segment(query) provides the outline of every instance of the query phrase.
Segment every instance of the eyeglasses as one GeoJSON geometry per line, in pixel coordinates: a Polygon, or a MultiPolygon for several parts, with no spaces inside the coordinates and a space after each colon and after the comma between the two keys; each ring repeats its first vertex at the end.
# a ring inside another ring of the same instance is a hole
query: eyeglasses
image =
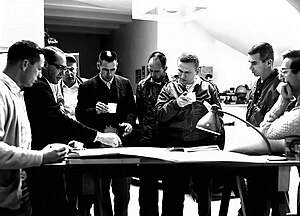
{"type": "Polygon", "coordinates": [[[280,68],[280,73],[285,74],[289,73],[287,72],[292,72],[294,69],[280,68]]]}
{"type": "Polygon", "coordinates": [[[71,74],[69,73],[75,74],[77,72],[77,68],[71,67],[67,67],[65,73],[71,74]]]}
{"type": "Polygon", "coordinates": [[[49,65],[53,65],[59,70],[62,72],[64,72],[68,69],[67,68],[66,66],[54,63],[49,63],[49,65]]]}

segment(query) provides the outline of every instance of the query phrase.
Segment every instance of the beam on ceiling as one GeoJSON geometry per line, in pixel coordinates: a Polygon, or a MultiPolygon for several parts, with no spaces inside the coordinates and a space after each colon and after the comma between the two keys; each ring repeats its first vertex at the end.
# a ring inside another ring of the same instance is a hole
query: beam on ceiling
{"type": "Polygon", "coordinates": [[[60,32],[77,33],[82,33],[93,34],[108,35],[111,33],[109,29],[93,28],[83,27],[75,26],[67,28],[64,26],[58,25],[46,24],[45,26],[49,32],[60,32]]]}
{"type": "Polygon", "coordinates": [[[49,9],[45,8],[45,17],[55,17],[70,18],[85,19],[90,20],[107,21],[111,22],[128,23],[132,22],[132,20],[131,16],[127,15],[120,14],[102,13],[95,12],[77,11],[73,11],[62,9],[49,9]]]}
{"type": "Polygon", "coordinates": [[[120,25],[121,24],[109,22],[104,22],[96,21],[81,19],[73,19],[67,18],[63,19],[55,17],[46,17],[45,20],[45,24],[49,25],[66,26],[88,27],[92,28],[96,28],[115,29],[119,29],[120,25]]]}

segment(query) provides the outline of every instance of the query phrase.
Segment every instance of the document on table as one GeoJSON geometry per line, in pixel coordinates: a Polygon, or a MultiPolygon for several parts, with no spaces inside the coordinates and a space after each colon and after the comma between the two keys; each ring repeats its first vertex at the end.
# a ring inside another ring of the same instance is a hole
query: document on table
{"type": "Polygon", "coordinates": [[[244,154],[225,151],[221,151],[217,146],[198,146],[200,147],[186,148],[166,148],[144,147],[132,147],[110,148],[101,148],[80,150],[75,153],[75,156],[70,155],[68,158],[95,158],[104,156],[108,158],[112,156],[122,155],[127,156],[142,157],[158,159],[173,162],[179,163],[200,162],[247,162],[262,163],[268,160],[264,157],[249,156],[244,154]]]}

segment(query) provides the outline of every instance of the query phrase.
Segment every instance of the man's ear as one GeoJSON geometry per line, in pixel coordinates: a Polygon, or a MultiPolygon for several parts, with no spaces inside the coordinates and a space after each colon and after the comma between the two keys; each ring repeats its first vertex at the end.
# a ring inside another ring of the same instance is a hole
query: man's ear
{"type": "Polygon", "coordinates": [[[26,71],[27,68],[30,63],[28,59],[24,59],[23,61],[22,59],[21,65],[21,69],[22,71],[26,71]]]}
{"type": "Polygon", "coordinates": [[[164,71],[165,73],[168,68],[166,65],[164,68],[164,71]]]}
{"type": "Polygon", "coordinates": [[[49,65],[47,61],[45,59],[44,63],[44,67],[42,68],[46,69],[49,65]]]}
{"type": "Polygon", "coordinates": [[[100,63],[98,61],[96,64],[98,70],[100,70],[100,63]]]}
{"type": "Polygon", "coordinates": [[[268,66],[272,66],[273,65],[273,61],[274,60],[271,59],[267,60],[267,62],[268,66]]]}

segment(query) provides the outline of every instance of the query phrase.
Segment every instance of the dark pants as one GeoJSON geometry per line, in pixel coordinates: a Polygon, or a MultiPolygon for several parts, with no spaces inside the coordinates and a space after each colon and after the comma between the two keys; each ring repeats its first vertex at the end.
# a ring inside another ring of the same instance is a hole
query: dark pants
{"type": "Polygon", "coordinates": [[[140,212],[140,216],[159,216],[159,210],[158,206],[159,196],[159,187],[158,178],[154,176],[146,175],[142,175],[144,176],[140,176],[139,200],[140,212]]]}
{"type": "Polygon", "coordinates": [[[245,207],[247,216],[264,216],[269,215],[270,209],[272,207],[272,216],[280,215],[282,211],[286,211],[289,209],[284,205],[286,205],[285,192],[278,192],[277,185],[278,187],[278,168],[276,167],[272,168],[268,167],[269,168],[253,168],[245,169],[245,172],[243,174],[246,179],[246,187],[247,185],[245,200],[245,207]]]}
{"type": "Polygon", "coordinates": [[[14,210],[12,209],[4,208],[0,208],[0,215],[3,216],[31,216],[32,211],[30,202],[31,201],[27,200],[23,202],[22,203],[19,209],[14,210]]]}
{"type": "Polygon", "coordinates": [[[67,215],[68,209],[68,202],[66,196],[64,176],[64,169],[58,169],[42,167],[43,168],[31,168],[27,170],[28,179],[27,180],[31,203],[33,212],[32,213],[33,216],[63,216],[67,215]]]}
{"type": "Polygon", "coordinates": [[[188,187],[190,183],[190,180],[192,180],[192,186],[193,190],[197,195],[196,200],[198,204],[198,216],[211,216],[211,201],[212,193],[211,188],[212,182],[212,178],[209,172],[205,169],[200,169],[198,174],[194,174],[190,177],[187,173],[182,173],[177,170],[173,170],[169,172],[167,176],[164,177],[163,182],[163,195],[162,212],[162,216],[183,216],[184,200],[185,193],[189,192],[188,191],[188,187]]]}
{"type": "Polygon", "coordinates": [[[32,214],[32,207],[29,198],[28,194],[28,190],[25,179],[26,179],[26,174],[23,174],[24,172],[21,174],[22,182],[22,188],[21,186],[22,191],[22,195],[20,208],[16,209],[0,208],[0,216],[31,216],[32,214]]]}
{"type": "Polygon", "coordinates": [[[101,216],[127,216],[128,214],[128,206],[130,198],[130,189],[131,177],[124,177],[102,178],[101,176],[100,181],[100,186],[98,195],[99,195],[100,204],[102,212],[101,216]],[[113,194],[114,194],[114,214],[113,214],[111,202],[110,191],[110,186],[111,186],[113,194]]]}

